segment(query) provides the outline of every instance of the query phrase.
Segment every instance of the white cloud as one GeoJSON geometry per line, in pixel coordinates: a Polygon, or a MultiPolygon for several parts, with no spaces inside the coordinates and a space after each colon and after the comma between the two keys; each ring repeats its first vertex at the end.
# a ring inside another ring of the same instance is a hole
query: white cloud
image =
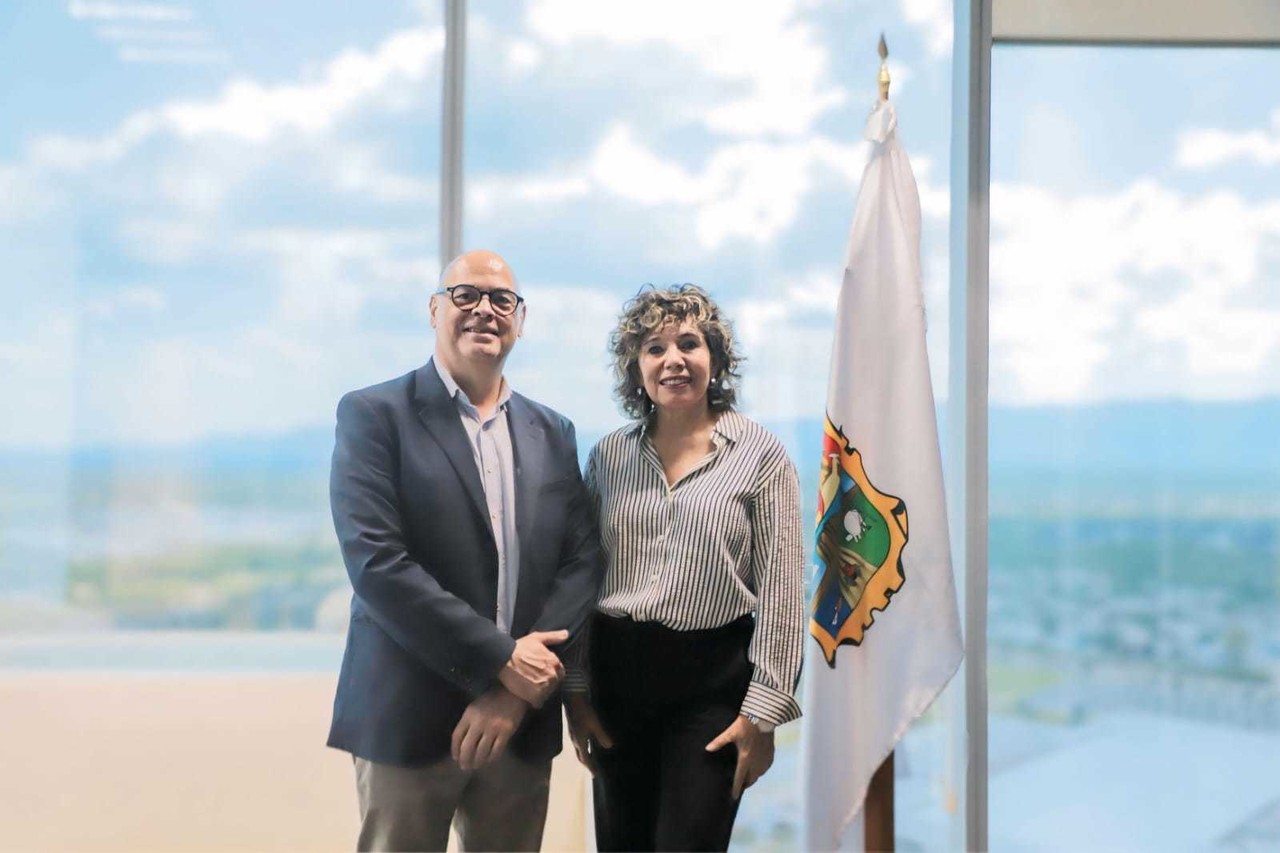
{"type": "Polygon", "coordinates": [[[322,342],[317,340],[302,340],[286,334],[275,328],[257,327],[247,331],[241,340],[252,351],[267,354],[274,363],[284,362],[301,369],[311,369],[323,366],[324,347],[322,342]]]}
{"type": "Polygon", "coordinates": [[[927,156],[911,157],[911,166],[916,179],[923,218],[936,220],[944,225],[949,221],[950,205],[950,188],[948,183],[933,183],[934,162],[927,156]]]}
{"type": "Polygon", "coordinates": [[[324,229],[278,228],[247,231],[236,237],[231,249],[267,258],[273,267],[268,279],[278,285],[274,321],[292,327],[306,327],[307,333],[322,332],[335,324],[346,327],[371,300],[412,300],[421,295],[421,305],[427,304],[425,294],[435,282],[438,260],[420,252],[432,237],[411,229],[324,229]]]}
{"type": "Polygon", "coordinates": [[[245,143],[264,144],[288,132],[322,133],[367,100],[383,95],[398,83],[419,84],[438,67],[444,40],[442,28],[405,29],[385,39],[371,53],[348,49],[326,64],[315,82],[269,85],[245,78],[233,80],[212,100],[175,102],[128,116],[113,132],[94,139],[53,135],[37,138],[30,146],[31,160],[38,166],[73,171],[118,160],[141,143],[162,132],[188,140],[206,136],[222,136],[245,143]]]}
{"type": "MultiPolygon", "coordinates": [[[[836,309],[843,278],[840,258],[833,250],[831,263],[807,268],[777,296],[740,299],[726,306],[748,361],[744,369],[744,400],[753,415],[766,420],[784,421],[795,418],[798,413],[813,412],[815,401],[826,400],[836,309]]],[[[948,359],[945,322],[927,329],[931,377],[938,401],[946,400],[948,359]]],[[[945,315],[947,295],[944,265],[939,279],[925,282],[926,312],[945,315]]]]}
{"type": "MultiPolygon", "coordinates": [[[[621,123],[609,127],[586,161],[575,170],[545,175],[484,175],[468,181],[468,211],[485,220],[501,215],[504,205],[550,206],[595,195],[610,196],[648,207],[673,206],[691,213],[699,245],[713,251],[735,238],[766,244],[795,222],[803,197],[817,187],[820,178],[833,176],[855,188],[867,155],[866,144],[844,145],[818,135],[801,142],[774,143],[742,141],[716,147],[699,170],[656,154],[639,141],[631,127],[621,123]]],[[[927,198],[936,203],[936,193],[927,198]]]]}
{"type": "Polygon", "coordinates": [[[151,188],[161,201],[170,206],[177,216],[192,216],[207,220],[216,216],[233,192],[257,174],[270,161],[267,152],[245,152],[237,146],[211,141],[200,145],[190,145],[177,152],[167,152],[148,164],[154,176],[151,188]]]}
{"type": "MultiPolygon", "coordinates": [[[[723,299],[721,304],[734,326],[738,349],[748,357],[743,369],[743,403],[753,417],[776,421],[792,420],[798,412],[812,412],[815,400],[825,400],[835,310],[841,279],[838,252],[832,252],[832,263],[806,268],[776,296],[723,299]]],[[[530,285],[525,289],[532,306],[525,336],[507,366],[515,387],[537,387],[538,398],[572,418],[583,432],[601,432],[617,426],[622,418],[613,399],[606,343],[624,300],[617,294],[587,288],[530,285]]],[[[935,383],[946,383],[945,352],[933,355],[935,383]]]]}
{"type": "MultiPolygon", "coordinates": [[[[324,267],[334,262],[353,258],[368,259],[382,257],[397,248],[416,245],[428,240],[424,235],[409,229],[350,228],[346,229],[312,229],[297,227],[252,229],[241,232],[236,244],[243,248],[276,256],[294,262],[313,258],[324,267]]],[[[313,269],[302,272],[307,275],[317,271],[313,269]]]]}
{"type": "Polygon", "coordinates": [[[992,400],[1020,403],[1090,401],[1132,395],[1201,397],[1280,392],[1280,373],[1274,367],[1280,354],[1280,312],[1267,294],[1280,242],[1280,205],[1254,205],[1231,193],[1185,195],[1144,179],[1114,194],[1069,196],[1026,186],[994,185],[992,191],[991,304],[992,400]]]}
{"type": "Polygon", "coordinates": [[[708,164],[705,178],[709,192],[697,215],[697,233],[702,246],[714,248],[733,238],[743,238],[762,243],[769,242],[795,222],[801,199],[816,186],[816,167],[825,166],[841,172],[855,162],[857,148],[841,146],[823,138],[815,138],[807,142],[785,145],[743,143],[719,149],[708,164]]]}
{"type": "Polygon", "coordinates": [[[84,314],[99,320],[111,319],[122,313],[135,311],[152,314],[162,311],[167,305],[167,299],[162,291],[154,287],[138,285],[123,288],[111,294],[86,300],[83,304],[84,314]]]}
{"type": "Polygon", "coordinates": [[[112,42],[161,44],[176,45],[207,45],[211,40],[207,32],[187,27],[180,28],[164,27],[105,25],[99,27],[94,31],[98,38],[112,42]]]}
{"type": "Polygon", "coordinates": [[[75,360],[76,324],[67,313],[45,312],[32,318],[21,334],[0,339],[0,397],[9,401],[21,401],[21,405],[0,419],[0,446],[55,449],[66,447],[70,443],[75,404],[73,383],[75,360]]]}
{"type": "Polygon", "coordinates": [[[251,179],[264,173],[278,152],[260,149],[244,150],[232,143],[211,140],[177,149],[165,148],[149,159],[135,157],[113,169],[101,170],[84,179],[69,179],[60,183],[84,203],[88,198],[115,211],[117,247],[129,258],[151,265],[170,267],[194,262],[208,263],[221,257],[226,248],[226,232],[235,222],[222,214],[231,199],[251,198],[256,188],[251,179]]]}
{"type": "Polygon", "coordinates": [[[514,203],[543,208],[586,197],[592,192],[592,183],[588,178],[578,175],[496,175],[490,174],[468,179],[466,203],[468,216],[473,216],[482,221],[488,221],[501,216],[514,203]]]}
{"type": "Polygon", "coordinates": [[[141,111],[128,117],[112,132],[97,138],[87,138],[58,135],[41,136],[31,142],[29,148],[29,159],[36,168],[71,171],[80,171],[93,166],[118,160],[135,147],[154,135],[164,127],[161,117],[152,111],[141,111]]]}
{"type": "Polygon", "coordinates": [[[175,65],[203,65],[228,64],[231,60],[230,52],[217,45],[208,32],[194,25],[194,16],[190,8],[160,4],[125,4],[72,2],[68,10],[73,18],[96,22],[93,32],[97,38],[115,49],[116,58],[127,64],[175,65]]]}
{"type": "Polygon", "coordinates": [[[231,57],[227,51],[219,49],[207,49],[176,47],[141,47],[129,46],[119,48],[116,56],[123,62],[137,64],[180,65],[202,65],[229,64],[231,57]]]}
{"type": "MultiPolygon", "coordinates": [[[[267,309],[211,333],[198,330],[156,338],[115,342],[105,359],[93,365],[93,382],[79,403],[94,415],[91,423],[81,424],[81,440],[89,442],[139,441],[164,443],[189,441],[216,434],[276,432],[328,422],[341,392],[387,378],[388,369],[409,368],[424,361],[432,345],[425,304],[438,270],[438,259],[421,251],[430,238],[412,229],[285,229],[256,229],[226,236],[222,251],[242,258],[267,290],[267,309]],[[361,313],[376,306],[409,319],[405,332],[369,323],[361,313]]],[[[157,304],[154,296],[138,292],[110,307],[146,310],[157,304]]]]}
{"type": "Polygon", "coordinates": [[[1186,349],[1186,365],[1192,377],[1230,383],[1228,387],[1218,389],[1231,396],[1233,380],[1244,379],[1248,385],[1280,352],[1280,311],[1233,306],[1227,295],[1216,289],[1200,286],[1178,295],[1164,304],[1147,309],[1138,320],[1138,327],[1156,341],[1184,345],[1186,349]]]}
{"type": "Polygon", "coordinates": [[[0,164],[0,224],[6,224],[37,219],[47,213],[54,203],[54,190],[44,184],[40,177],[30,170],[0,164]]]}
{"type": "Polygon", "coordinates": [[[340,191],[388,203],[422,203],[434,205],[439,202],[439,180],[422,178],[395,172],[386,168],[384,155],[376,146],[370,145],[332,146],[328,153],[330,158],[329,171],[334,187],[340,191]]]}
{"type": "Polygon", "coordinates": [[[606,135],[593,153],[587,170],[596,186],[612,194],[646,206],[673,204],[694,209],[698,240],[704,248],[715,249],[734,237],[765,243],[794,223],[802,197],[814,188],[818,169],[833,172],[855,185],[865,160],[865,145],[842,145],[819,135],[798,143],[737,142],[718,147],[700,172],[661,158],[639,143],[627,125],[616,125],[606,135]]]}
{"type": "Polygon", "coordinates": [[[789,0],[655,0],[645,3],[602,3],[597,0],[538,0],[528,7],[527,21],[534,35],[559,48],[577,41],[594,41],[623,45],[665,44],[699,63],[711,77],[736,86],[746,85],[747,94],[707,110],[700,118],[712,131],[735,136],[771,134],[794,138],[808,134],[819,117],[845,100],[845,92],[829,80],[829,58],[814,28],[797,17],[802,4],[789,0]],[[732,26],[733,38],[726,37],[726,26],[732,26]]]}
{"type": "MultiPolygon", "coordinates": [[[[953,46],[953,30],[954,24],[952,2],[948,0],[899,0],[903,19],[908,23],[920,29],[926,46],[930,54],[935,57],[943,57],[950,56],[953,46]]],[[[892,55],[893,47],[890,43],[889,48],[892,55]]]]}
{"type": "Polygon", "coordinates": [[[154,265],[169,266],[190,262],[199,250],[207,247],[212,236],[203,222],[178,219],[135,218],[121,222],[119,233],[122,248],[132,257],[154,265]]]}
{"type": "Polygon", "coordinates": [[[275,307],[252,325],[206,333],[177,334],[113,348],[107,359],[93,365],[92,382],[76,401],[78,409],[92,413],[92,418],[78,424],[80,441],[88,443],[138,442],[185,443],[213,435],[274,433],[330,423],[336,401],[344,391],[387,379],[389,372],[421,364],[430,352],[430,332],[424,311],[419,328],[408,333],[369,328],[355,316],[328,310],[295,311],[309,296],[334,308],[350,296],[333,294],[331,281],[306,291],[300,285],[288,287],[275,307]]]}
{"type": "Polygon", "coordinates": [[[87,429],[128,441],[155,442],[174,442],[198,436],[206,429],[202,401],[210,397],[221,396],[215,389],[233,387],[243,392],[253,381],[252,365],[236,357],[236,350],[207,343],[195,343],[178,338],[167,338],[145,344],[136,356],[125,364],[121,373],[101,368],[97,377],[99,385],[112,388],[112,400],[94,400],[93,410],[98,421],[87,429]]]}
{"type": "Polygon", "coordinates": [[[798,412],[811,412],[826,396],[835,308],[840,286],[839,260],[829,266],[809,269],[781,295],[765,298],[754,297],[733,301],[724,307],[733,322],[739,349],[748,359],[743,369],[743,403],[753,416],[765,420],[787,420],[795,417],[798,412]]]}
{"type": "Polygon", "coordinates": [[[1234,161],[1250,161],[1265,166],[1280,164],[1280,108],[1271,114],[1271,128],[1235,132],[1216,129],[1196,129],[1185,131],[1179,135],[1176,154],[1176,162],[1180,167],[1188,169],[1203,169],[1234,161]]]}
{"type": "Polygon", "coordinates": [[[537,68],[543,62],[543,55],[541,49],[534,43],[523,40],[514,40],[507,46],[506,58],[509,69],[519,73],[527,73],[537,68]]]}
{"type": "MultiPolygon", "coordinates": [[[[278,430],[326,419],[340,391],[385,377],[386,365],[412,363],[426,350],[425,294],[437,275],[433,229],[267,229],[241,233],[222,216],[231,192],[283,155],[318,177],[319,200],[330,200],[335,186],[383,200],[435,201],[435,182],[390,174],[378,163],[379,146],[289,138],[303,120],[328,129],[360,107],[404,88],[420,93],[424,77],[436,72],[441,35],[437,29],[395,33],[368,52],[347,51],[294,84],[274,86],[243,81],[206,100],[163,104],[128,115],[114,129],[98,138],[50,135],[33,140],[24,163],[0,167],[0,222],[39,218],[52,205],[113,211],[115,250],[154,269],[186,267],[216,289],[219,274],[236,274],[235,288],[244,291],[247,276],[264,290],[267,312],[224,323],[216,336],[193,333],[154,338],[154,332],[115,331],[112,322],[54,326],[37,324],[29,336],[6,339],[0,362],[16,359],[22,370],[2,369],[4,390],[25,401],[21,417],[0,419],[0,444],[14,446],[110,441],[183,441],[218,432],[278,430]],[[422,315],[422,332],[412,335],[363,328],[362,311],[371,306],[398,316],[422,315]],[[197,269],[215,252],[208,276],[197,269]],[[94,353],[90,363],[84,361],[86,344],[94,353]],[[88,388],[73,385],[88,376],[88,388]]],[[[143,318],[170,308],[161,290],[127,287],[108,295],[83,299],[71,313],[91,321],[143,318]]],[[[43,268],[56,262],[59,244],[40,250],[43,268]]],[[[48,221],[61,235],[72,226],[60,218],[48,221]]],[[[302,192],[303,203],[316,204],[315,193],[302,192]]]]}
{"type": "Polygon", "coordinates": [[[629,200],[648,205],[667,203],[693,204],[705,199],[708,193],[704,179],[687,171],[680,165],[663,160],[637,142],[631,129],[625,125],[615,125],[605,136],[593,153],[589,169],[592,179],[600,186],[629,200]]]}
{"type": "Polygon", "coordinates": [[[94,366],[94,383],[77,402],[94,417],[80,424],[80,440],[87,443],[116,442],[183,443],[218,434],[267,434],[330,423],[336,401],[344,391],[387,379],[389,369],[409,369],[424,362],[430,350],[430,334],[424,317],[422,330],[407,334],[364,329],[352,318],[330,324],[323,333],[291,326],[278,313],[249,328],[212,335],[177,335],[140,342],[135,348],[112,352],[111,361],[94,366]]]}
{"type": "Polygon", "coordinates": [[[74,19],[106,21],[180,22],[190,20],[192,16],[191,8],[174,4],[162,3],[140,3],[84,2],[80,0],[73,0],[68,5],[68,14],[74,19]]]}
{"type": "Polygon", "coordinates": [[[889,68],[891,81],[890,94],[891,99],[899,99],[915,76],[915,71],[910,67],[902,64],[895,59],[890,58],[887,63],[889,68]]]}
{"type": "Polygon", "coordinates": [[[612,398],[612,379],[607,351],[607,338],[616,321],[622,302],[618,295],[595,289],[525,281],[522,287],[530,306],[523,336],[507,364],[507,372],[516,390],[537,388],[537,399],[573,420],[581,432],[602,432],[618,425],[621,417],[612,398]]]}
{"type": "MultiPolygon", "coordinates": [[[[371,217],[350,199],[435,205],[436,181],[388,169],[396,143],[362,133],[356,110],[389,106],[395,93],[409,91],[421,100],[422,80],[439,65],[440,31],[423,29],[322,63],[292,81],[233,81],[209,98],[163,103],[126,117],[113,131],[98,138],[43,137],[29,149],[50,181],[82,197],[104,193],[124,202],[111,226],[119,248],[152,265],[187,264],[207,287],[249,291],[245,311],[215,332],[170,334],[162,339],[102,336],[93,346],[109,363],[92,365],[92,381],[103,389],[130,388],[119,400],[78,399],[84,440],[182,440],[239,430],[259,432],[328,420],[338,393],[419,363],[431,349],[424,300],[438,271],[434,228],[402,216],[396,229],[381,229],[385,211],[371,217]],[[372,227],[235,229],[241,210],[257,223],[292,216],[281,204],[307,205],[306,222],[348,221],[372,227]],[[251,208],[259,175],[269,202],[251,208]],[[297,174],[297,195],[280,191],[297,174]]],[[[695,144],[665,148],[667,124],[652,138],[645,115],[603,130],[581,161],[468,180],[468,214],[500,218],[511,203],[540,215],[581,199],[601,219],[623,206],[657,208],[658,230],[697,236],[690,250],[734,248],[734,240],[766,245],[798,224],[805,195],[835,186],[855,189],[867,155],[863,144],[839,144],[806,128],[838,92],[827,83],[827,53],[819,42],[791,79],[797,106],[766,79],[777,56],[716,45],[727,38],[706,26],[692,41],[677,33],[681,55],[645,50],[697,72],[685,56],[704,63],[727,103],[712,105],[710,128],[727,144],[704,151],[697,97],[679,99],[673,106],[695,144]]],[[[603,348],[621,303],[620,294],[525,281],[533,306],[527,335],[511,364],[518,385],[555,389],[546,400],[591,429],[618,423],[603,348]]],[[[792,380],[776,364],[805,370],[815,388],[824,385],[830,322],[822,303],[839,280],[824,273],[821,284],[773,301],[727,306],[740,316],[752,359],[748,374],[752,398],[767,410],[767,395],[791,393],[792,380]],[[798,359],[808,349],[819,367],[798,359]]],[[[776,21],[786,32],[778,45],[794,57],[812,33],[782,6],[748,5],[733,11],[754,20],[746,32],[760,47],[768,41],[758,21],[776,21]]],[[[499,45],[494,59],[512,74],[532,71],[554,56],[546,34],[525,34],[499,45]]],[[[184,292],[156,289],[157,300],[138,293],[80,308],[123,318],[182,308],[184,292]]],[[[666,250],[665,242],[650,235],[624,251],[623,264],[666,250]]],[[[163,50],[183,43],[158,38],[150,46],[163,50]]],[[[598,36],[606,50],[618,43],[607,34],[598,36]]],[[[219,309],[235,311],[239,303],[227,298],[219,309]]],[[[661,32],[649,41],[670,43],[661,32]]]]}
{"type": "Polygon", "coordinates": [[[419,82],[436,66],[444,41],[443,30],[423,28],[401,32],[384,40],[372,54],[350,49],[329,62],[320,80],[314,83],[268,86],[244,78],[228,84],[219,98],[210,102],[193,102],[169,105],[163,112],[167,126],[181,136],[188,138],[205,134],[224,134],[246,142],[265,142],[287,129],[313,133],[327,129],[342,115],[395,80],[419,82]]]}
{"type": "Polygon", "coordinates": [[[441,265],[436,255],[410,253],[404,257],[394,257],[382,254],[367,259],[366,269],[371,282],[381,283],[383,297],[394,295],[405,296],[409,301],[421,304],[425,316],[425,307],[429,292],[435,288],[441,273],[441,265]]]}

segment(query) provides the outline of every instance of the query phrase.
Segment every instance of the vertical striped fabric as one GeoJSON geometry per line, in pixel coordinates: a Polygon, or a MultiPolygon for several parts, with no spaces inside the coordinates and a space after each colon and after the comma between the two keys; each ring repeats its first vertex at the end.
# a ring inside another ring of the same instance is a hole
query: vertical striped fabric
{"type": "Polygon", "coordinates": [[[749,652],[754,674],[741,711],[777,725],[801,716],[795,693],[802,663],[806,621],[803,594],[804,548],[796,472],[781,443],[769,432],[735,411],[722,414],[713,435],[714,450],[671,489],[642,422],[618,430],[604,437],[589,454],[586,483],[595,499],[608,566],[597,607],[603,614],[659,623],[677,631],[720,627],[753,611],[757,621],[749,652]]]}

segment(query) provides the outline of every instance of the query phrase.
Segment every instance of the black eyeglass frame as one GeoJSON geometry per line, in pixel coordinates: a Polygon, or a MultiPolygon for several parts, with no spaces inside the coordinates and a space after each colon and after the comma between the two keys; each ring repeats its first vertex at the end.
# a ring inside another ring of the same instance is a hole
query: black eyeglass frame
{"type": "Polygon", "coordinates": [[[524,297],[514,291],[507,288],[499,288],[485,289],[469,283],[461,283],[452,286],[439,288],[433,295],[447,294],[450,300],[459,310],[470,311],[478,307],[485,296],[489,297],[490,306],[494,313],[500,316],[512,316],[525,301],[524,297]],[[468,307],[459,304],[454,292],[459,288],[467,288],[477,293],[476,303],[468,307]],[[515,298],[516,302],[510,311],[504,312],[497,307],[493,300],[494,294],[508,294],[515,298]]]}

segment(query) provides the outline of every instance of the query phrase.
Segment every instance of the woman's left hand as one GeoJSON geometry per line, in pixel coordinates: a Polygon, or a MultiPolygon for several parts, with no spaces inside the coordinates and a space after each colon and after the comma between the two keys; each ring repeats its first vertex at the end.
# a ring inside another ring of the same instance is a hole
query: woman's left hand
{"type": "Polygon", "coordinates": [[[774,758],[774,732],[764,733],[745,717],[740,715],[728,727],[706,746],[707,752],[715,752],[731,743],[737,745],[737,764],[734,777],[732,796],[735,800],[739,799],[743,791],[755,783],[772,765],[774,758]]]}

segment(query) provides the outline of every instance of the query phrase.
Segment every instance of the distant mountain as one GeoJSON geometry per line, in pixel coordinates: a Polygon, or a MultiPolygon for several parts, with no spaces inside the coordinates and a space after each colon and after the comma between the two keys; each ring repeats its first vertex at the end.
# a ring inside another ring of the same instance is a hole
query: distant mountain
{"type": "MultiPolygon", "coordinates": [[[[1071,406],[993,407],[990,412],[990,463],[993,473],[1067,469],[1090,472],[1152,471],[1218,473],[1225,475],[1280,475],[1280,397],[1244,402],[1168,401],[1071,406]]],[[[70,460],[75,467],[152,466],[204,469],[238,469],[250,467],[286,470],[327,468],[333,444],[332,427],[318,427],[271,435],[222,436],[180,446],[105,446],[77,449],[70,460]]],[[[764,423],[781,438],[801,470],[814,457],[823,426],[820,417],[810,417],[764,423]]],[[[0,451],[0,465],[11,466],[31,462],[68,461],[58,454],[0,451]]],[[[585,430],[578,435],[584,454],[603,433],[585,430]]]]}
{"type": "Polygon", "coordinates": [[[1280,476],[1280,398],[1250,401],[1213,403],[1182,401],[1119,403],[1082,407],[993,408],[990,417],[990,455],[992,471],[1068,467],[1088,471],[1160,470],[1174,473],[1217,472],[1225,475],[1256,474],[1280,476]]]}
{"type": "MultiPolygon", "coordinates": [[[[1256,475],[1280,477],[1280,398],[1243,402],[1215,403],[1176,401],[1106,404],[1086,406],[992,407],[989,414],[989,464],[993,473],[1068,469],[1085,472],[1157,471],[1175,473],[1219,473],[1226,476],[1256,475]]],[[[797,462],[815,454],[823,422],[816,418],[768,424],[787,444],[797,462]]],[[[945,448],[946,410],[940,410],[941,437],[945,448]]]]}
{"type": "Polygon", "coordinates": [[[69,458],[61,453],[0,450],[0,466],[9,467],[27,464],[64,465],[69,461],[73,467],[83,469],[120,468],[165,468],[189,470],[258,468],[293,471],[328,466],[333,447],[333,427],[315,427],[268,435],[258,434],[219,436],[185,444],[168,444],[148,445],[136,444],[87,446],[73,450],[69,458]]]}

